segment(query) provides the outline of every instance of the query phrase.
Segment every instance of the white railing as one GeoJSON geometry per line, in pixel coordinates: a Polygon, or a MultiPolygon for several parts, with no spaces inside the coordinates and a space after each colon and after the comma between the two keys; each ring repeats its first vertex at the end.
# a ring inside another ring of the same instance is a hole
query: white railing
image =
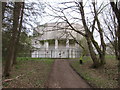
{"type": "Polygon", "coordinates": [[[79,58],[80,57],[81,51],[76,49],[52,49],[48,50],[42,49],[40,50],[35,50],[31,53],[31,57],[36,58],[79,58]]]}

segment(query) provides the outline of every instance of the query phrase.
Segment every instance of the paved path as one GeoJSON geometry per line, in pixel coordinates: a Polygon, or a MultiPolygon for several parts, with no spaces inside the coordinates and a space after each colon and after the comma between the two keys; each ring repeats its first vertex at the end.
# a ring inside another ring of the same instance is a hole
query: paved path
{"type": "Polygon", "coordinates": [[[90,88],[90,86],[77,74],[76,73],[70,66],[68,62],[65,60],[64,60],[59,59],[55,60],[52,70],[52,71],[49,78],[48,84],[48,88],[90,88]]]}

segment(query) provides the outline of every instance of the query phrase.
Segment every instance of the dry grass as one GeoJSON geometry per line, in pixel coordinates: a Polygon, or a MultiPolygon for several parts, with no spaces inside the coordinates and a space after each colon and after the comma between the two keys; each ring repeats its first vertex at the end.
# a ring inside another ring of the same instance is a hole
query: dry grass
{"type": "Polygon", "coordinates": [[[9,78],[14,78],[20,75],[23,75],[21,76],[20,77],[9,82],[3,83],[3,87],[6,88],[44,88],[44,86],[48,78],[48,76],[51,70],[52,65],[54,60],[50,59],[51,60],[47,59],[49,60],[19,60],[17,65],[16,65],[12,68],[11,75],[9,78]]]}
{"type": "Polygon", "coordinates": [[[93,87],[98,88],[117,88],[118,86],[117,77],[118,73],[117,66],[118,61],[113,58],[115,57],[111,57],[109,55],[106,59],[106,65],[103,67],[96,69],[90,68],[92,64],[92,60],[88,57],[85,57],[84,60],[84,64],[82,65],[79,64],[79,60],[70,60],[70,63],[75,70],[79,73],[80,73],[80,75],[90,83],[93,87]]]}

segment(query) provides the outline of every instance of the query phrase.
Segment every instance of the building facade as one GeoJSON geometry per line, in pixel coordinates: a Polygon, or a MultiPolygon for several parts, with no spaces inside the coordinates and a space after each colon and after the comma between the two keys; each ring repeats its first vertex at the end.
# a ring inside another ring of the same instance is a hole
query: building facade
{"type": "MultiPolygon", "coordinates": [[[[62,22],[58,23],[49,23],[42,25],[41,25],[34,29],[34,33],[35,37],[33,37],[32,41],[32,45],[34,48],[32,52],[32,55],[30,55],[34,58],[36,57],[43,58],[79,58],[80,56],[80,54],[81,50],[79,46],[76,42],[76,40],[79,41],[82,37],[82,36],[70,28],[66,23],[62,22]]],[[[82,30],[82,26],[78,24],[73,24],[73,27],[77,30],[82,30]]]]}

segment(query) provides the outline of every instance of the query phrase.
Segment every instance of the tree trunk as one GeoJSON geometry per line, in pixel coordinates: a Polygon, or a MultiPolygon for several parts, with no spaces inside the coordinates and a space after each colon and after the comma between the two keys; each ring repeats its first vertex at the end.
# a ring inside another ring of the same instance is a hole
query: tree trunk
{"type": "Polygon", "coordinates": [[[20,17],[21,15],[20,21],[18,33],[16,41],[14,54],[13,63],[12,62],[13,66],[15,64],[17,64],[17,59],[16,61],[17,57],[18,49],[20,36],[22,28],[23,15],[24,9],[24,2],[22,2],[21,12],[20,15],[21,13],[20,17]]]}
{"type": "Polygon", "coordinates": [[[120,89],[120,23],[119,21],[118,28],[118,61],[119,59],[118,66],[118,84],[120,89]]]}
{"type": "Polygon", "coordinates": [[[120,61],[119,59],[118,66],[118,86],[120,89],[120,61]]]}
{"type": "Polygon", "coordinates": [[[119,59],[118,56],[118,49],[117,44],[119,43],[114,42],[115,46],[114,44],[115,56],[117,61],[119,59]]]}
{"type": "Polygon", "coordinates": [[[6,2],[2,2],[2,20],[4,18],[4,14],[7,2],[6,4],[6,2]]]}
{"type": "MultiPolygon", "coordinates": [[[[100,62],[98,63],[102,63],[98,66],[101,66],[105,64],[106,63],[105,58],[105,57],[106,45],[104,43],[105,46],[103,46],[103,50],[101,50],[98,44],[94,39],[93,35],[91,35],[91,32],[88,32],[89,38],[90,36],[91,41],[95,47],[98,53],[100,62]]],[[[93,46],[92,45],[92,47],[93,47],[93,46]]]]}
{"type": "Polygon", "coordinates": [[[83,4],[83,2],[79,2],[79,6],[80,4],[79,9],[81,14],[82,20],[83,25],[85,30],[87,43],[88,45],[89,50],[91,58],[92,58],[93,62],[93,66],[94,68],[98,68],[100,66],[99,61],[93,48],[91,41],[91,37],[94,37],[92,35],[94,34],[91,34],[89,29],[86,23],[84,11],[83,7],[84,9],[83,4]]]}
{"type": "Polygon", "coordinates": [[[102,67],[105,63],[106,65],[105,56],[104,52],[103,51],[102,54],[100,56],[100,64],[102,67]]]}
{"type": "MultiPolygon", "coordinates": [[[[117,61],[119,59],[118,56],[118,32],[117,34],[118,29],[115,29],[115,39],[114,43],[113,47],[114,45],[115,54],[117,61]]],[[[116,28],[118,28],[117,26],[116,28]]]]}
{"type": "Polygon", "coordinates": [[[119,21],[118,28],[118,60],[120,60],[120,23],[119,21]]]}
{"type": "Polygon", "coordinates": [[[94,45],[98,52],[100,61],[102,66],[103,65],[106,63],[105,59],[106,45],[104,41],[103,34],[103,30],[100,23],[98,16],[98,14],[96,10],[95,2],[92,2],[94,9],[94,11],[95,17],[94,17],[97,23],[99,35],[100,35],[101,45],[101,49],[99,46],[97,42],[96,43],[95,45],[94,43],[95,41],[93,35],[92,36],[92,41],[94,45]]]}
{"type": "Polygon", "coordinates": [[[118,52],[118,61],[119,59],[118,68],[118,85],[120,89],[120,8],[118,8],[116,4],[114,2],[110,2],[112,9],[116,16],[118,24],[117,32],[118,34],[117,33],[118,37],[118,46],[117,44],[118,48],[117,50],[118,52]]]}
{"type": "Polygon", "coordinates": [[[18,25],[19,21],[20,9],[21,8],[20,5],[21,7],[20,2],[15,2],[15,4],[13,14],[13,23],[12,36],[10,42],[10,43],[7,54],[6,58],[6,62],[4,70],[4,76],[6,77],[10,75],[10,71],[12,63],[13,63],[13,59],[14,55],[15,47],[14,48],[16,39],[18,25]]]}
{"type": "Polygon", "coordinates": [[[14,55],[13,60],[12,66],[13,65],[17,64],[17,47],[15,47],[14,55]]]}
{"type": "Polygon", "coordinates": [[[99,61],[96,55],[92,45],[91,42],[90,38],[88,37],[86,37],[89,50],[91,58],[92,58],[93,62],[93,68],[98,68],[100,65],[99,61]]]}

